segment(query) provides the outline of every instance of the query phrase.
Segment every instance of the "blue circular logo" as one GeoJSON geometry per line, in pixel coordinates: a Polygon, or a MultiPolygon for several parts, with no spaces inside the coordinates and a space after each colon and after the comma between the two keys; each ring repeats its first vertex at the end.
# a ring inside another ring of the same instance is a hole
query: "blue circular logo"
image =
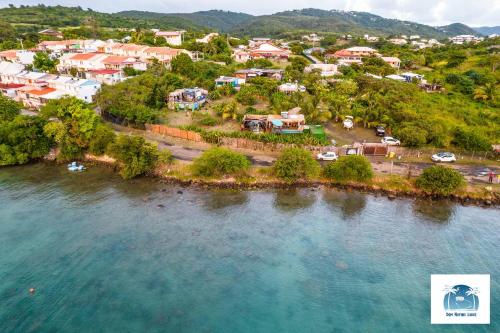
{"type": "Polygon", "coordinates": [[[477,311],[479,304],[479,299],[477,295],[478,291],[477,288],[471,288],[466,285],[457,285],[450,288],[445,289],[446,294],[444,298],[444,306],[445,310],[450,311],[477,311]]]}

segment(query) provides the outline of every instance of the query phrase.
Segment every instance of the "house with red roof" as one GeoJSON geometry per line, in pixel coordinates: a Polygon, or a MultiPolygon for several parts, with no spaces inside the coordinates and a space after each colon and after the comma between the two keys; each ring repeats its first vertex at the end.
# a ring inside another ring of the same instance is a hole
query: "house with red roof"
{"type": "Polygon", "coordinates": [[[143,71],[147,69],[147,64],[133,57],[125,56],[111,55],[107,55],[102,61],[105,69],[123,70],[125,68],[133,68],[137,70],[141,70],[143,71]]]}
{"type": "Polygon", "coordinates": [[[264,43],[254,48],[249,49],[248,51],[250,58],[255,59],[261,58],[274,59],[288,59],[291,53],[290,51],[276,46],[272,44],[268,43],[264,43]]]}
{"type": "Polygon", "coordinates": [[[84,72],[88,70],[95,69],[104,69],[105,67],[101,60],[106,59],[107,55],[100,53],[67,53],[59,58],[59,63],[57,66],[57,70],[61,73],[68,73],[71,68],[75,68],[80,72],[84,72]]]}
{"type": "Polygon", "coordinates": [[[94,80],[103,84],[112,85],[123,81],[124,77],[121,70],[107,69],[95,69],[89,70],[85,73],[86,78],[89,79],[94,80]]]}
{"type": "Polygon", "coordinates": [[[380,56],[376,50],[372,48],[368,47],[353,47],[341,50],[340,50],[332,54],[328,54],[324,57],[329,58],[333,58],[337,59],[338,63],[342,65],[349,65],[354,63],[361,64],[362,62],[362,58],[373,56],[380,56]]]}

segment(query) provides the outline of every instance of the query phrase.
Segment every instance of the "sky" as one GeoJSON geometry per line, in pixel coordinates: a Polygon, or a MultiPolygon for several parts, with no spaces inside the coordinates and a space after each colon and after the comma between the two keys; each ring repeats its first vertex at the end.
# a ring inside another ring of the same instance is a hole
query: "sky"
{"type": "Polygon", "coordinates": [[[9,4],[20,5],[34,5],[40,3],[51,5],[79,6],[105,12],[115,12],[125,10],[136,10],[153,11],[167,13],[192,12],[202,10],[217,9],[241,12],[257,15],[270,14],[285,10],[308,8],[330,9],[364,11],[379,15],[388,18],[393,18],[417,22],[434,26],[458,22],[473,26],[500,26],[500,0],[350,0],[277,0],[273,1],[265,0],[192,0],[188,1],[170,0],[39,0],[0,0],[0,6],[4,7],[9,4]]]}

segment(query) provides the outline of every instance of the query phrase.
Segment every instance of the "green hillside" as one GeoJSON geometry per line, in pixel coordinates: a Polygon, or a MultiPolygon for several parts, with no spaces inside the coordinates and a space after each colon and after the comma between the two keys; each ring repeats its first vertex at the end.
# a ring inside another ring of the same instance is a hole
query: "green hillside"
{"type": "Polygon", "coordinates": [[[217,10],[210,10],[208,11],[202,11],[191,13],[173,13],[169,14],[144,11],[124,11],[116,13],[116,15],[138,19],[146,19],[171,20],[175,19],[186,20],[193,23],[193,25],[198,25],[224,32],[229,30],[238,25],[247,21],[253,17],[252,15],[227,11],[217,10]]]}
{"type": "Polygon", "coordinates": [[[80,7],[74,7],[52,6],[39,5],[35,6],[9,7],[0,9],[0,20],[7,22],[17,27],[22,30],[33,31],[39,28],[46,27],[60,28],[69,27],[77,27],[85,24],[92,18],[98,26],[110,28],[132,28],[143,27],[169,29],[186,29],[195,30],[203,28],[194,22],[180,17],[159,15],[157,18],[152,16],[145,18],[137,18],[97,12],[90,9],[85,10],[80,7]]]}
{"type": "Polygon", "coordinates": [[[460,34],[467,33],[475,33],[475,31],[464,25],[456,24],[440,28],[436,28],[418,23],[393,19],[388,19],[368,13],[362,12],[351,12],[333,10],[329,11],[316,9],[303,9],[301,10],[287,11],[265,16],[259,16],[252,19],[243,24],[233,28],[232,32],[245,35],[267,35],[278,36],[296,30],[307,31],[341,33],[384,35],[384,36],[401,34],[412,35],[418,35],[427,37],[442,38],[457,34],[458,29],[460,34]]]}
{"type": "Polygon", "coordinates": [[[256,16],[240,13],[217,10],[203,11],[191,13],[173,13],[169,14],[143,11],[125,11],[113,14],[95,12],[90,9],[85,10],[80,7],[71,7],[38,5],[34,6],[9,7],[0,9],[0,21],[5,21],[15,26],[18,31],[29,32],[44,27],[62,28],[67,27],[77,27],[87,25],[90,20],[95,25],[106,28],[146,28],[200,30],[216,30],[242,36],[286,36],[291,34],[304,32],[368,34],[385,36],[403,34],[411,35],[415,34],[425,37],[432,37],[440,39],[459,34],[478,34],[474,30],[465,25],[456,23],[451,25],[437,28],[417,23],[384,18],[370,13],[346,11],[310,9],[287,11],[270,15],[256,16]]]}

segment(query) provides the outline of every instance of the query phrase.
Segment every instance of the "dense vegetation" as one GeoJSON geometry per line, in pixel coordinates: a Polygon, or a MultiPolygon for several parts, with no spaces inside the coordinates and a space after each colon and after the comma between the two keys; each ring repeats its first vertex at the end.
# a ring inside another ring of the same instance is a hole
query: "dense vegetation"
{"type": "Polygon", "coordinates": [[[288,148],[283,151],[281,155],[274,164],[273,167],[274,174],[278,177],[288,182],[293,182],[299,180],[304,180],[318,176],[320,172],[320,164],[314,159],[309,151],[301,148],[288,148]]]}
{"type": "Polygon", "coordinates": [[[108,154],[115,158],[121,166],[120,175],[125,179],[130,179],[147,173],[151,171],[161,162],[168,162],[171,158],[171,154],[167,151],[159,151],[156,145],[146,142],[144,138],[137,136],[119,135],[114,142],[110,143],[107,149],[108,154]]]}
{"type": "Polygon", "coordinates": [[[25,164],[31,160],[43,157],[48,153],[52,145],[52,141],[44,134],[44,128],[46,121],[40,117],[31,117],[19,115],[21,106],[0,94],[0,166],[20,164],[25,164]]]}
{"type": "Polygon", "coordinates": [[[371,180],[374,176],[370,161],[366,157],[358,155],[341,156],[337,161],[329,163],[324,167],[323,172],[324,176],[327,178],[342,182],[347,181],[365,182],[371,180]]]}
{"type": "Polygon", "coordinates": [[[208,177],[240,174],[250,167],[250,162],[247,157],[241,154],[222,147],[215,147],[204,152],[201,156],[194,160],[192,167],[193,172],[195,175],[208,177]]]}
{"type": "Polygon", "coordinates": [[[61,150],[57,159],[64,160],[68,160],[76,158],[81,158],[86,151],[100,156],[104,152],[104,148],[114,139],[114,133],[108,126],[103,123],[99,116],[82,101],[73,97],[69,97],[51,101],[41,109],[41,114],[47,119],[56,117],[60,121],[52,121],[47,123],[44,128],[45,134],[56,142],[61,150]]]}
{"type": "Polygon", "coordinates": [[[451,168],[437,165],[425,169],[421,175],[417,178],[416,185],[420,188],[428,192],[435,194],[448,195],[454,192],[464,185],[465,181],[463,176],[457,171],[451,168]]]}

